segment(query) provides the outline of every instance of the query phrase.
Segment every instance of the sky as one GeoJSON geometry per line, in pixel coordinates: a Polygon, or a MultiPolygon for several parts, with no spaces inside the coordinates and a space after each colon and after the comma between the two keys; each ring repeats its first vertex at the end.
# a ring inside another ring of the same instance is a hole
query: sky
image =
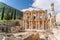
{"type": "Polygon", "coordinates": [[[25,9],[26,9],[32,5],[33,1],[34,0],[0,0],[2,2],[3,2],[8,5],[20,10],[25,9]]]}
{"type": "Polygon", "coordinates": [[[50,8],[51,3],[54,3],[55,4],[55,8],[54,6],[56,12],[59,12],[60,10],[60,0],[0,0],[2,2],[3,2],[8,5],[13,7],[22,11],[31,10],[36,9],[34,10],[43,9],[51,10],[51,6],[50,8]]]}

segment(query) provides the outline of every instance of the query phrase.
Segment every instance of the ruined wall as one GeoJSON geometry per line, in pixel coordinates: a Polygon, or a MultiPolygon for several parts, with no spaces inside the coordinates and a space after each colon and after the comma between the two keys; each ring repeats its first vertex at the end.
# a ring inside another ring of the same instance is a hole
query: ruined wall
{"type": "Polygon", "coordinates": [[[47,14],[47,10],[41,10],[35,11],[37,10],[34,10],[30,11],[25,11],[23,14],[23,27],[26,29],[46,29],[47,27],[47,16],[46,16],[47,14]]]}

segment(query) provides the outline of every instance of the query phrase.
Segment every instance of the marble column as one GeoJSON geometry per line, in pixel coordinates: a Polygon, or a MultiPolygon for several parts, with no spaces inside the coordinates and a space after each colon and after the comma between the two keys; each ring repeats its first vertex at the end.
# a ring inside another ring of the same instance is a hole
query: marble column
{"type": "Polygon", "coordinates": [[[33,29],[33,22],[31,20],[31,29],[33,29]]]}
{"type": "Polygon", "coordinates": [[[38,21],[38,29],[40,29],[40,21],[38,21]]]}
{"type": "Polygon", "coordinates": [[[36,29],[38,29],[38,21],[36,21],[36,29]]]}

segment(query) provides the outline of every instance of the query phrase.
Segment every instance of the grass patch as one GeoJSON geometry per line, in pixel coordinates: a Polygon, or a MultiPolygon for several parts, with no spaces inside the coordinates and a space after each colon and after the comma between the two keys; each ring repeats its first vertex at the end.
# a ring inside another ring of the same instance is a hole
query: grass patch
{"type": "Polygon", "coordinates": [[[7,22],[7,20],[0,20],[0,22],[7,22]]]}
{"type": "Polygon", "coordinates": [[[19,21],[20,22],[22,20],[0,20],[0,22],[10,22],[19,21]]]}

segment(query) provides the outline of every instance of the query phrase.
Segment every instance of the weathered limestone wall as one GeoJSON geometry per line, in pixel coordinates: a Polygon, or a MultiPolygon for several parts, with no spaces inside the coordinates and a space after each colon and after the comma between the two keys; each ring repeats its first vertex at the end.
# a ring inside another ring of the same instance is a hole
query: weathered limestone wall
{"type": "Polygon", "coordinates": [[[22,14],[24,15],[23,18],[23,27],[26,29],[44,29],[46,27],[47,29],[47,23],[46,25],[47,21],[47,18],[46,13],[47,15],[47,10],[41,10],[37,11],[33,10],[34,11],[26,11],[22,14]]]}

